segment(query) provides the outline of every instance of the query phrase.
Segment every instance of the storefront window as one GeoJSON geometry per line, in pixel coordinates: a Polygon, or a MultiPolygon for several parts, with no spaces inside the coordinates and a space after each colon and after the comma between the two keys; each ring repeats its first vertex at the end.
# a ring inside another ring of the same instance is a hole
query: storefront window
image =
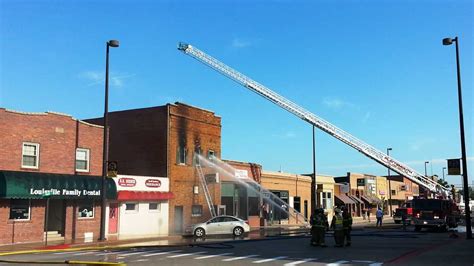
{"type": "Polygon", "coordinates": [[[94,218],[94,206],[93,202],[81,202],[78,206],[78,218],[94,218]]]}
{"type": "Polygon", "coordinates": [[[149,203],[149,211],[158,212],[161,210],[161,205],[158,203],[149,203]]]}
{"type": "Polygon", "coordinates": [[[202,216],[203,208],[202,210],[202,205],[193,205],[192,208],[192,216],[195,217],[202,216]]]}
{"type": "Polygon", "coordinates": [[[10,214],[9,219],[14,220],[29,220],[30,218],[30,200],[11,200],[10,209],[10,214]]]}

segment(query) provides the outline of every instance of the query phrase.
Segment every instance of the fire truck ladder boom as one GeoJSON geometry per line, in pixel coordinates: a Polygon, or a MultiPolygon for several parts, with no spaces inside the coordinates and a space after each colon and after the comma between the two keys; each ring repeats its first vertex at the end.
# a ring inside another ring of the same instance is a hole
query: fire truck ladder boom
{"type": "Polygon", "coordinates": [[[418,173],[413,169],[406,165],[388,156],[384,153],[335,126],[282,96],[223,63],[200,50],[186,43],[179,43],[177,49],[181,51],[220,73],[270,101],[307,122],[313,125],[360,152],[370,158],[427,189],[440,195],[447,196],[449,188],[442,186],[435,181],[425,176],[418,173]]]}
{"type": "Polygon", "coordinates": [[[217,215],[213,204],[212,197],[208,189],[207,182],[204,174],[200,165],[196,165],[196,169],[201,182],[201,184],[208,206],[211,216],[212,217],[216,217],[217,215]]]}

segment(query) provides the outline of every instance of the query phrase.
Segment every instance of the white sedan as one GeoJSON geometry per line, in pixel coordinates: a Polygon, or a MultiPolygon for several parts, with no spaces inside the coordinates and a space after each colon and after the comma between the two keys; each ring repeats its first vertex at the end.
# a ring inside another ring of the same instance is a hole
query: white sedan
{"type": "Polygon", "coordinates": [[[199,237],[203,237],[206,235],[217,235],[232,234],[235,236],[241,236],[245,233],[248,233],[250,230],[250,226],[244,220],[231,216],[218,216],[213,218],[212,218],[206,222],[193,225],[189,230],[194,236],[199,237]]]}

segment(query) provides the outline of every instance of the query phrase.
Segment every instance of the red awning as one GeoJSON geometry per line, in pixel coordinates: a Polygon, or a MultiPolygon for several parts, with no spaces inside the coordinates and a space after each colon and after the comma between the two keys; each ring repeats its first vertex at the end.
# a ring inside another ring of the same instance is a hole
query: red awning
{"type": "Polygon", "coordinates": [[[167,200],[173,198],[174,196],[172,192],[157,192],[149,191],[151,192],[135,191],[119,191],[118,194],[117,199],[120,200],[167,200]]]}

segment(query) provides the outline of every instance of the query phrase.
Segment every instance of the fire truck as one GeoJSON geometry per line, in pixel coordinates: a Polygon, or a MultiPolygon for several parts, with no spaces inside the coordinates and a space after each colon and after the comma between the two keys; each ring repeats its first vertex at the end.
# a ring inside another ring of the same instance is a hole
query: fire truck
{"type": "Polygon", "coordinates": [[[401,207],[398,208],[397,207],[393,216],[394,221],[396,224],[400,224],[402,221],[402,216],[405,215],[406,217],[406,223],[411,225],[413,213],[412,202],[411,200],[403,204],[401,207]]]}
{"type": "Polygon", "coordinates": [[[456,203],[451,200],[437,199],[430,199],[418,198],[412,200],[412,211],[413,213],[412,220],[415,226],[415,231],[421,231],[422,228],[431,228],[436,229],[442,231],[446,231],[450,228],[456,227],[460,219],[460,211],[456,203]]]}

